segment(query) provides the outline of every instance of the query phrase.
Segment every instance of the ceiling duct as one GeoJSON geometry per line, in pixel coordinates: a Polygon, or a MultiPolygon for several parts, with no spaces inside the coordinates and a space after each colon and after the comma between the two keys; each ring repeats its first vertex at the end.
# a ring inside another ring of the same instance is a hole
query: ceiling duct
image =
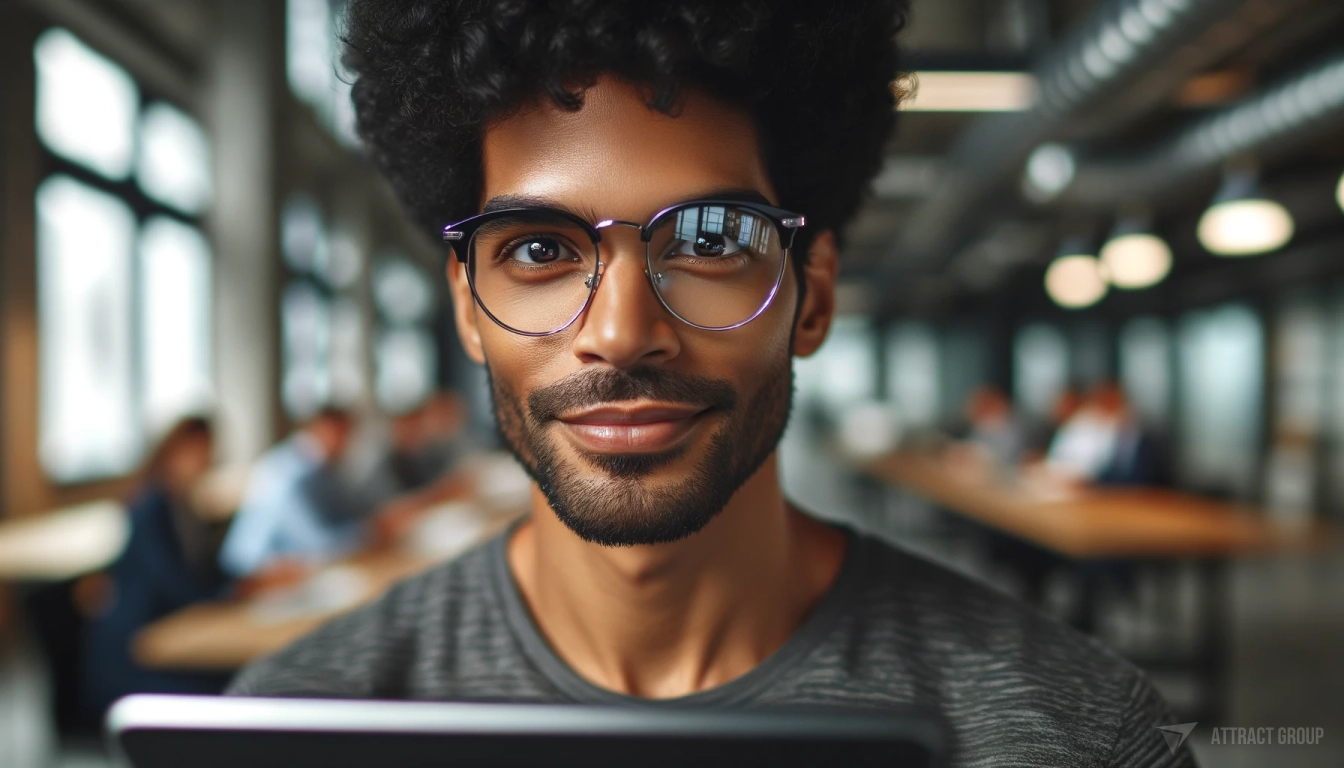
{"type": "Polygon", "coordinates": [[[1069,205],[1108,207],[1126,198],[1141,197],[1157,203],[1180,193],[1185,186],[1217,173],[1228,159],[1241,155],[1271,156],[1331,131],[1344,130],[1344,50],[1340,50],[1299,74],[1267,88],[1184,129],[1151,150],[1137,155],[1081,163],[1073,182],[1058,199],[1069,205]]]}
{"type": "Polygon", "coordinates": [[[945,174],[932,194],[910,218],[909,223],[883,267],[883,282],[890,285],[904,267],[944,259],[958,248],[957,239],[968,234],[967,221],[979,211],[992,192],[1017,177],[1027,157],[1041,143],[1068,136],[1078,119],[1099,108],[1129,102],[1140,112],[1155,97],[1149,76],[1162,71],[1166,88],[1173,91],[1188,76],[1209,65],[1300,4],[1300,0],[1106,0],[1044,55],[1034,72],[1040,89],[1035,107],[1024,113],[997,114],[976,120],[958,140],[949,154],[945,174]],[[1145,92],[1141,97],[1127,98],[1141,81],[1145,92]]]}

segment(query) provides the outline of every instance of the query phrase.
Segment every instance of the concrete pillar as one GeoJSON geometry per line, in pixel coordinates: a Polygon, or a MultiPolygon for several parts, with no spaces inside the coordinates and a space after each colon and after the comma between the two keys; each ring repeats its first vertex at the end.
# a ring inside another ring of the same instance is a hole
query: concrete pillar
{"type": "Polygon", "coordinates": [[[251,461],[275,440],[278,422],[279,320],[277,279],[280,272],[277,174],[280,113],[284,95],[284,3],[267,0],[220,0],[215,5],[216,43],[208,60],[206,112],[213,140],[216,195],[210,221],[215,246],[214,317],[215,378],[223,463],[237,467],[251,461]]]}

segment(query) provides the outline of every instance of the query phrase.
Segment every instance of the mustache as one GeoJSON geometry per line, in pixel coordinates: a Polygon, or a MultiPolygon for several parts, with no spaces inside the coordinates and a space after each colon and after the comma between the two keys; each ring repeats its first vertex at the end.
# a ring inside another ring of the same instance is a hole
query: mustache
{"type": "Polygon", "coordinates": [[[625,370],[607,369],[574,373],[553,384],[537,389],[528,396],[529,415],[538,423],[556,419],[563,413],[612,402],[645,399],[663,402],[689,405],[711,410],[731,410],[737,405],[737,393],[731,384],[725,381],[683,372],[646,368],[625,370]]]}

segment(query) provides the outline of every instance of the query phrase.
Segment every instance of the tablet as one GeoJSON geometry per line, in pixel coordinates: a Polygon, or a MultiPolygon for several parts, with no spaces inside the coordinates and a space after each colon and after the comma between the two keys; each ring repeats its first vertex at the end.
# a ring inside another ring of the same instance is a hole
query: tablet
{"type": "Polygon", "coordinates": [[[140,695],[123,698],[109,712],[107,726],[116,751],[133,768],[291,768],[301,766],[340,768],[418,768],[422,766],[583,766],[606,765],[723,767],[840,765],[891,768],[944,768],[947,764],[946,731],[935,718],[912,711],[792,710],[743,712],[652,707],[601,708],[572,705],[446,703],[165,696],[140,695]]]}

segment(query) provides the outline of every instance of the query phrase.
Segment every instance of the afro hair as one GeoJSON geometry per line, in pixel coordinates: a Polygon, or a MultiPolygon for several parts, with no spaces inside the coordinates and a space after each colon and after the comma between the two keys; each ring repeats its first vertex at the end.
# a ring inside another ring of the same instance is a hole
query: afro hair
{"type": "MultiPolygon", "coordinates": [[[[811,231],[839,231],[855,212],[881,163],[883,147],[893,128],[900,90],[896,36],[907,20],[908,0],[857,0],[840,3],[801,0],[350,0],[345,18],[343,63],[350,77],[359,133],[377,167],[388,179],[414,220],[428,233],[478,212],[482,176],[481,138],[487,124],[545,97],[563,109],[581,109],[584,90],[606,73],[645,87],[650,108],[675,115],[680,94],[691,88],[742,106],[752,117],[760,134],[765,166],[784,207],[807,214],[811,231]]],[[[807,242],[800,239],[794,252],[805,255],[807,242]]]]}

